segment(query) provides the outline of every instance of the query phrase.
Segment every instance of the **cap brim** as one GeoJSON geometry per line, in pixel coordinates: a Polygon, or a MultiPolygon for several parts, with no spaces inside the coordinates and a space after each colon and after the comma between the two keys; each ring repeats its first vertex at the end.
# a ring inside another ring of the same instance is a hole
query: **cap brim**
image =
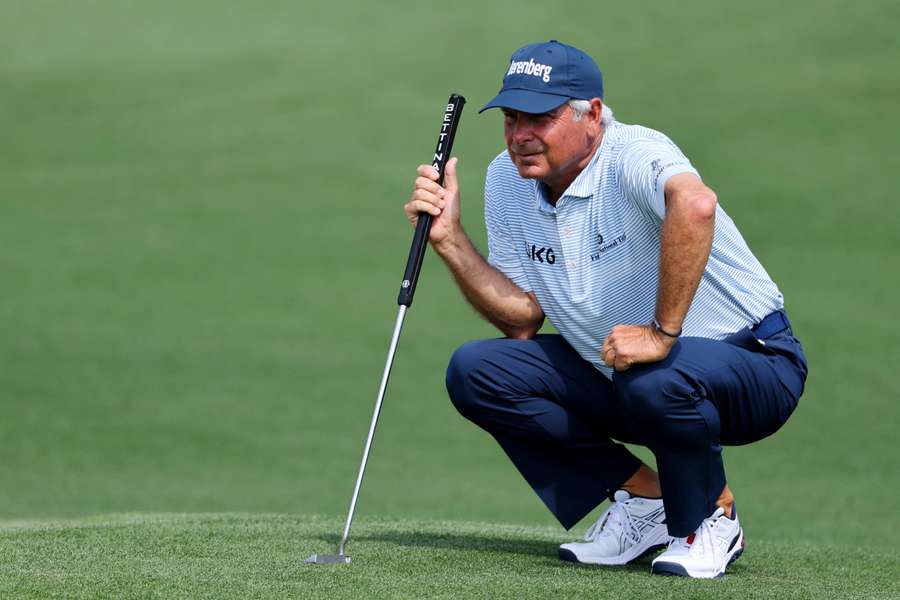
{"type": "Polygon", "coordinates": [[[545,113],[556,109],[571,98],[567,96],[543,93],[520,89],[509,89],[502,91],[482,108],[479,113],[491,108],[507,108],[527,113],[536,114],[545,113]]]}

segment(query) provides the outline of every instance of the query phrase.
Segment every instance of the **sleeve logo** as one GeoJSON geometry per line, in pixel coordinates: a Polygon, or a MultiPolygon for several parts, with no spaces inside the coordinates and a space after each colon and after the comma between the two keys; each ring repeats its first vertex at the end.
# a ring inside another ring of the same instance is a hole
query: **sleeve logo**
{"type": "Polygon", "coordinates": [[[686,163],[679,161],[674,161],[664,165],[662,165],[660,159],[654,159],[650,164],[653,183],[653,190],[657,192],[659,179],[663,172],[673,166],[686,163]]]}

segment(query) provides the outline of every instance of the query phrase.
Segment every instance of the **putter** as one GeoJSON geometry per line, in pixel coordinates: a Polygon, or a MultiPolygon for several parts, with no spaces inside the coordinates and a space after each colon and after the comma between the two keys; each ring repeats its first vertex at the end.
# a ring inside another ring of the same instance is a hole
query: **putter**
{"type": "MultiPolygon", "coordinates": [[[[398,298],[399,309],[388,351],[387,358],[372,417],[342,536],[337,549],[337,553],[332,555],[313,554],[304,562],[310,564],[345,564],[351,562],[351,558],[345,552],[361,486],[390,374],[406,312],[411,305],[424,257],[433,216],[420,211],[398,298]]],[[[438,184],[443,185],[445,167],[450,155],[460,116],[466,101],[464,97],[454,93],[449,98],[442,121],[432,165],[438,172],[438,184]]]]}

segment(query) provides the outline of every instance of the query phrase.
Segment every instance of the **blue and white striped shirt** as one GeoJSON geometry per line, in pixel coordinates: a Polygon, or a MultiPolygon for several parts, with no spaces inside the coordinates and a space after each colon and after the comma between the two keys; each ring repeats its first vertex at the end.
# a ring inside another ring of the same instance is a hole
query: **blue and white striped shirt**
{"type": "MultiPolygon", "coordinates": [[[[670,138],[649,128],[613,122],[606,128],[603,140],[588,166],[576,178],[554,206],[547,201],[543,184],[520,177],[506,150],[495,158],[488,168],[485,190],[485,217],[489,248],[489,262],[524,291],[534,293],[548,319],[582,357],[611,377],[613,371],[604,365],[600,353],[603,341],[616,324],[648,324],[655,314],[661,227],[665,212],[664,186],[669,177],[682,172],[698,173],[670,138]]],[[[722,208],[717,206],[711,255],[683,325],[684,335],[721,339],[783,307],[783,296],[722,208]]]]}

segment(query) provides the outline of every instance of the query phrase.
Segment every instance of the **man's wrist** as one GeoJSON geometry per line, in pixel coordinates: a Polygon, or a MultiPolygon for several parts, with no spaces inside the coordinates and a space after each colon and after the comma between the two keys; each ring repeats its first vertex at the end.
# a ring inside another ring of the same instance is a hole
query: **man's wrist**
{"type": "Polygon", "coordinates": [[[677,329],[664,327],[655,316],[652,320],[651,325],[658,333],[664,336],[674,340],[681,336],[682,332],[682,328],[679,326],[677,329]]]}
{"type": "Polygon", "coordinates": [[[467,240],[467,236],[463,230],[460,228],[455,232],[447,235],[444,239],[439,242],[433,242],[432,245],[436,253],[443,258],[448,258],[458,252],[462,247],[462,241],[467,240]]]}

